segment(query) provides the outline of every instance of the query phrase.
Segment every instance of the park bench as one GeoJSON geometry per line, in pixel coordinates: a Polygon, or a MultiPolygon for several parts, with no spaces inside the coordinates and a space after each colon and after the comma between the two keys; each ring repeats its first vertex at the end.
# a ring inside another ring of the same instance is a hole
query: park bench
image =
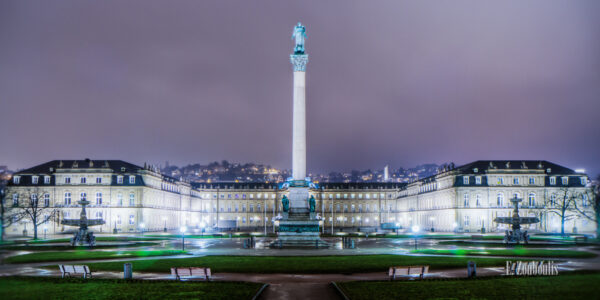
{"type": "Polygon", "coordinates": [[[423,279],[424,275],[428,273],[429,269],[429,266],[393,266],[389,268],[389,273],[390,281],[396,279],[396,277],[406,277],[410,278],[417,277],[420,279],[423,279]]]}
{"type": "Polygon", "coordinates": [[[201,278],[207,280],[205,281],[210,281],[211,276],[211,269],[203,267],[171,267],[171,273],[175,278],[176,280],[180,280],[184,277],[193,278],[201,278]]]}
{"type": "Polygon", "coordinates": [[[82,274],[84,279],[90,277],[91,279],[92,275],[91,271],[87,265],[58,265],[61,272],[62,278],[69,277],[73,276],[71,275],[82,274]]]}

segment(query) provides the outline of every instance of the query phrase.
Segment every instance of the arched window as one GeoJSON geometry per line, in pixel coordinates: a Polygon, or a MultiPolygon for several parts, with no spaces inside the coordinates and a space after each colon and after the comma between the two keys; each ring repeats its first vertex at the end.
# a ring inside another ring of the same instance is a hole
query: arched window
{"type": "Polygon", "coordinates": [[[499,207],[503,207],[504,205],[504,197],[503,193],[498,193],[497,196],[497,206],[499,207]]]}
{"type": "Polygon", "coordinates": [[[535,193],[529,193],[528,198],[528,203],[529,207],[535,207],[535,203],[536,197],[535,193]]]}

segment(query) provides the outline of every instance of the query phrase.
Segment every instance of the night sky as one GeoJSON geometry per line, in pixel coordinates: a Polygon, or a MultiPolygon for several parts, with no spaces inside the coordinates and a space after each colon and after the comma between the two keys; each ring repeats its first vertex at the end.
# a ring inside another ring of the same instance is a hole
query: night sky
{"type": "Polygon", "coordinates": [[[136,163],[206,163],[217,160],[266,163],[281,168],[291,168],[292,67],[289,61],[292,27],[300,20],[307,26],[307,54],[308,170],[312,172],[390,167],[409,167],[423,163],[453,162],[461,164],[480,159],[545,159],[573,168],[585,168],[592,177],[600,172],[600,1],[457,1],[188,1],[5,1],[0,1],[0,162],[15,170],[54,159],[121,159],[136,163]]]}

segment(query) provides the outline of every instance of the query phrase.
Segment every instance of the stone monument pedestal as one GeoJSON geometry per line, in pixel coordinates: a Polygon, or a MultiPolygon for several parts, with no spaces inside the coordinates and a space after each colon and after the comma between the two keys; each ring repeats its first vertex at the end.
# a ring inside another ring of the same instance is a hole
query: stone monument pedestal
{"type": "Polygon", "coordinates": [[[309,203],[309,187],[290,187],[289,191],[290,211],[282,213],[282,218],[279,222],[278,238],[271,243],[271,247],[300,247],[323,248],[329,247],[328,243],[320,239],[320,232],[319,221],[316,217],[316,212],[310,212],[309,203]]]}

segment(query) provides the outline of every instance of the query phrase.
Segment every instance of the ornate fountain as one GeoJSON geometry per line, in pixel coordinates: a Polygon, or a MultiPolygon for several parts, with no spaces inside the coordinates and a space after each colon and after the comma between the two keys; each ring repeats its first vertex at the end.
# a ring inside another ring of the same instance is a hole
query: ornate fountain
{"type": "Polygon", "coordinates": [[[71,243],[73,246],[80,245],[84,245],[95,246],[95,238],[92,231],[88,231],[88,227],[93,226],[102,225],[106,222],[102,219],[88,219],[86,215],[86,205],[90,204],[90,202],[86,200],[81,200],[77,202],[82,206],[82,208],[79,219],[63,219],[61,222],[62,225],[71,226],[78,226],[79,228],[71,239],[71,243]]]}
{"type": "Polygon", "coordinates": [[[536,217],[520,217],[518,213],[519,211],[518,204],[524,199],[520,199],[515,196],[515,197],[510,200],[513,204],[514,208],[512,217],[498,217],[493,220],[497,223],[504,224],[508,224],[512,225],[512,231],[506,230],[505,232],[504,243],[514,243],[518,244],[523,241],[526,245],[529,241],[529,236],[527,231],[521,231],[521,224],[535,224],[541,221],[536,217]]]}

